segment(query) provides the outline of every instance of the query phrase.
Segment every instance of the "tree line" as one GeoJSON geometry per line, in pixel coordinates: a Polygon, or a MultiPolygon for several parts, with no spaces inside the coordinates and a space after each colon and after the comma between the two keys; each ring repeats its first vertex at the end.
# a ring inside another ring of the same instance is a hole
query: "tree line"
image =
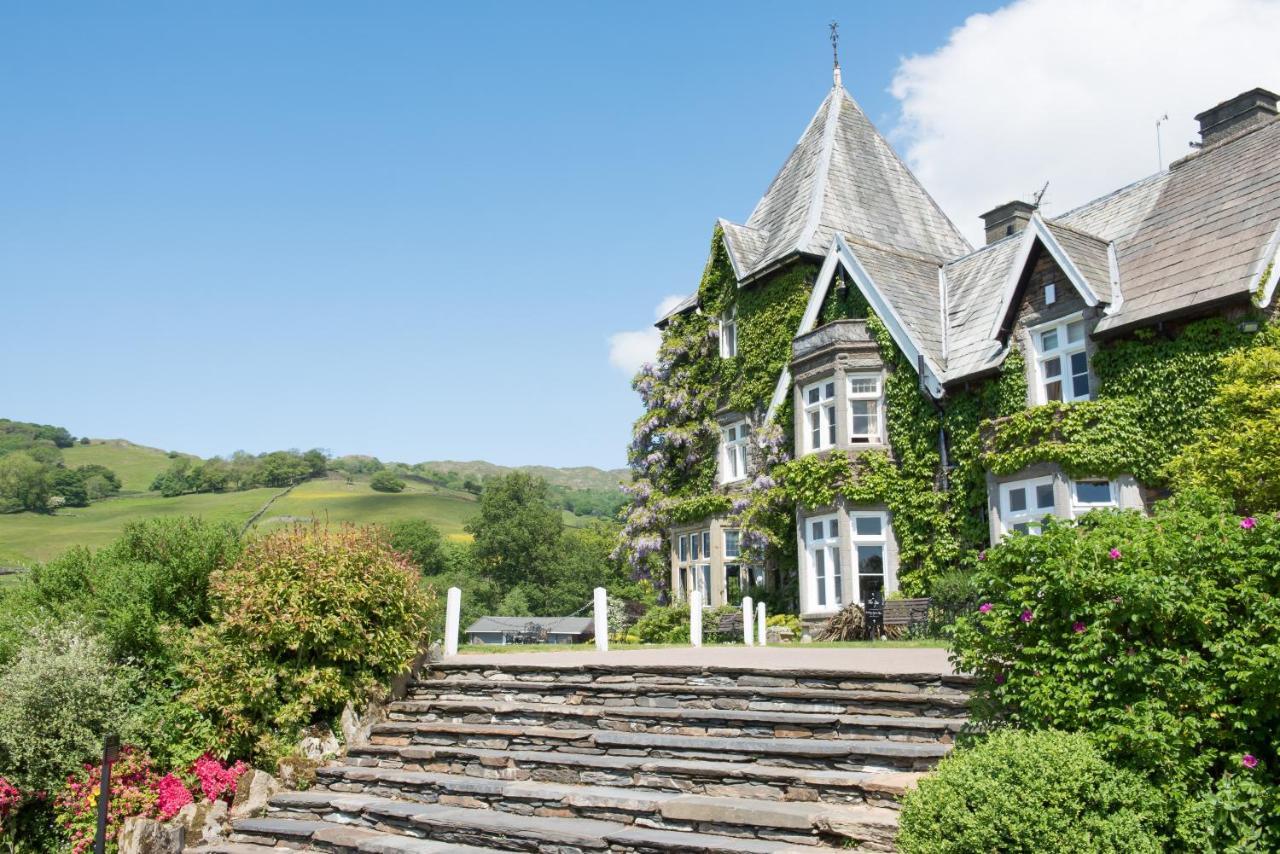
{"type": "MultiPolygon", "coordinates": [[[[118,493],[122,482],[113,471],[101,465],[65,466],[61,451],[76,444],[76,438],[65,428],[54,426],[0,419],[0,512],[28,511],[45,512],[58,505],[82,507],[93,501],[118,493]]],[[[87,437],[78,442],[88,444],[87,437]]]]}

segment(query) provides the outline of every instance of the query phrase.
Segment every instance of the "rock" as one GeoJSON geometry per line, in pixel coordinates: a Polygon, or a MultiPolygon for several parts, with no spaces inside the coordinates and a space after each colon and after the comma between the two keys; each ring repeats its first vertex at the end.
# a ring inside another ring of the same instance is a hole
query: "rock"
{"type": "Polygon", "coordinates": [[[271,774],[258,769],[250,769],[237,780],[236,792],[230,811],[231,819],[237,819],[259,817],[265,813],[267,804],[271,797],[281,790],[281,785],[271,774]]]}
{"type": "Polygon", "coordinates": [[[283,787],[291,789],[307,789],[315,782],[317,769],[323,764],[322,760],[305,758],[297,756],[289,756],[279,760],[277,764],[277,776],[280,783],[283,787]]]}
{"type": "Polygon", "coordinates": [[[184,827],[176,823],[163,824],[156,820],[139,816],[126,819],[118,835],[119,854],[181,854],[184,847],[184,827]]]}
{"type": "Polygon", "coordinates": [[[370,699],[363,714],[357,713],[350,701],[345,705],[341,716],[340,725],[343,741],[347,746],[367,744],[373,727],[387,719],[387,713],[386,704],[370,699]]]}
{"type": "Polygon", "coordinates": [[[330,728],[320,725],[316,725],[305,730],[301,739],[296,746],[295,753],[304,758],[314,760],[319,760],[329,757],[337,756],[341,750],[341,745],[330,728]]]}
{"type": "Polygon", "coordinates": [[[214,802],[202,801],[183,806],[169,824],[180,826],[184,831],[186,845],[197,845],[221,839],[228,816],[227,804],[220,800],[214,802]]]}

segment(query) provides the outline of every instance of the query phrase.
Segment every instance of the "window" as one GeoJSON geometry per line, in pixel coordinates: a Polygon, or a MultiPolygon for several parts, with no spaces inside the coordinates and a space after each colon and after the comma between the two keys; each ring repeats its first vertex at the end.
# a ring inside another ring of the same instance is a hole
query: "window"
{"type": "Polygon", "coordinates": [[[881,443],[880,413],[881,409],[881,378],[877,375],[856,375],[848,377],[848,389],[850,420],[849,435],[850,442],[855,444],[864,443],[881,443]]]}
{"type": "Polygon", "coordinates": [[[803,391],[805,433],[808,452],[812,452],[834,447],[836,443],[836,410],[835,391],[836,385],[833,378],[806,387],[803,391]]]}
{"type": "Polygon", "coordinates": [[[724,531],[724,553],[726,559],[735,559],[740,557],[740,535],[738,530],[734,529],[728,529],[724,531]]]}
{"type": "Polygon", "coordinates": [[[810,601],[810,610],[819,612],[840,610],[844,602],[842,577],[840,563],[839,528],[838,516],[832,515],[805,520],[807,569],[809,573],[810,601]]]}
{"type": "Polygon", "coordinates": [[[886,571],[885,560],[886,538],[886,519],[883,513],[866,514],[850,513],[850,520],[855,568],[857,575],[857,601],[865,603],[874,592],[883,601],[886,590],[886,571]]]}
{"type": "Polygon", "coordinates": [[[720,324],[720,350],[722,358],[734,358],[737,354],[736,311],[736,307],[721,315],[720,324]]]}
{"type": "Polygon", "coordinates": [[[1044,303],[1046,306],[1054,304],[1056,301],[1056,284],[1051,282],[1044,285],[1044,303]]]}
{"type": "Polygon", "coordinates": [[[1034,328],[1030,331],[1036,358],[1038,403],[1055,401],[1067,402],[1092,399],[1084,320],[1078,317],[1034,328]]]}
{"type": "Polygon", "coordinates": [[[1007,533],[1013,531],[1039,535],[1043,518],[1055,514],[1055,503],[1053,477],[1046,477],[1003,484],[999,487],[1000,501],[999,513],[1002,529],[1007,533]]]}
{"type": "Polygon", "coordinates": [[[722,452],[721,483],[727,483],[737,481],[747,477],[748,439],[750,432],[750,425],[744,419],[722,429],[722,452]]]}
{"type": "Polygon", "coordinates": [[[680,587],[680,595],[685,598],[690,590],[698,589],[702,595],[703,606],[710,606],[709,593],[711,581],[711,534],[709,529],[678,535],[676,552],[678,565],[677,575],[680,587]]]}
{"type": "Polygon", "coordinates": [[[1097,508],[1118,506],[1117,491],[1113,482],[1103,479],[1085,479],[1072,481],[1072,505],[1073,515],[1077,515],[1088,511],[1097,508]]]}

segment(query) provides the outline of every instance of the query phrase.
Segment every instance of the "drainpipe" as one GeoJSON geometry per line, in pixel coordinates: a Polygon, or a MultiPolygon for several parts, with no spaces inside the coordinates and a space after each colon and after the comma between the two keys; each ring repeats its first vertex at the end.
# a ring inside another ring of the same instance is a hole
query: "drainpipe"
{"type": "Polygon", "coordinates": [[[944,409],[940,402],[930,393],[926,385],[924,377],[925,363],[923,354],[918,354],[917,361],[917,368],[920,391],[932,404],[940,419],[938,439],[940,458],[940,483],[942,491],[949,491],[949,462],[946,433],[942,418],[944,414],[944,409]]]}

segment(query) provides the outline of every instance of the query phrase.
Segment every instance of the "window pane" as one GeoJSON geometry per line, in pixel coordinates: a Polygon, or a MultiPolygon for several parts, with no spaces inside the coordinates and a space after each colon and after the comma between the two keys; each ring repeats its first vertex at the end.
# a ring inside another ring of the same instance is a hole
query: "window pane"
{"type": "Polygon", "coordinates": [[[725,556],[731,558],[740,556],[739,534],[739,530],[727,530],[724,532],[725,542],[725,556]]]}
{"type": "Polygon", "coordinates": [[[815,568],[815,586],[817,597],[817,601],[820,606],[826,606],[825,561],[825,549],[818,549],[813,552],[813,556],[815,568]]]}
{"type": "Polygon", "coordinates": [[[843,601],[842,578],[840,563],[840,549],[837,547],[831,549],[832,555],[832,573],[834,592],[834,604],[841,605],[843,601]]]}
{"type": "Polygon", "coordinates": [[[1029,528],[1027,523],[1018,523],[1013,526],[1013,531],[1023,533],[1029,533],[1029,528]]]}
{"type": "Polygon", "coordinates": [[[747,472],[747,450],[745,445],[740,445],[737,450],[739,461],[739,471],[745,476],[747,472]]]}
{"type": "Polygon", "coordinates": [[[688,536],[681,536],[679,539],[679,558],[681,562],[688,561],[688,536]]]}
{"type": "Polygon", "coordinates": [[[824,524],[822,521],[812,522],[812,537],[814,542],[820,541],[824,539],[824,524]]]}
{"type": "Polygon", "coordinates": [[[835,407],[827,407],[828,435],[828,443],[832,445],[836,444],[836,411],[835,407]]]}
{"type": "Polygon", "coordinates": [[[1074,343],[1083,340],[1084,336],[1084,325],[1083,321],[1076,321],[1067,325],[1067,342],[1074,343]]]}
{"type": "Polygon", "coordinates": [[[818,411],[810,412],[811,447],[815,449],[821,447],[821,438],[820,415],[818,411]]]}
{"type": "Polygon", "coordinates": [[[866,377],[864,378],[850,378],[849,384],[850,394],[862,394],[873,395],[878,394],[878,378],[866,377]]]}
{"type": "Polygon", "coordinates": [[[1107,504],[1112,502],[1111,484],[1107,481],[1077,481],[1076,486],[1077,499],[1080,503],[1095,504],[1107,504]]]}
{"type": "Polygon", "coordinates": [[[702,545],[704,558],[709,558],[711,549],[710,542],[710,531],[704,531],[702,534],[702,545]]]}
{"type": "Polygon", "coordinates": [[[750,428],[748,424],[744,423],[739,426],[739,437],[743,438],[747,437],[750,433],[750,428]]]}
{"type": "Polygon", "coordinates": [[[738,478],[738,458],[734,449],[730,448],[727,456],[728,478],[733,479],[738,478]]]}
{"type": "Polygon", "coordinates": [[[730,442],[736,441],[737,435],[737,427],[731,427],[727,429],[727,440],[730,442]]]}
{"type": "Polygon", "coordinates": [[[1071,355],[1070,360],[1072,374],[1087,374],[1088,370],[1088,365],[1087,354],[1083,352],[1079,352],[1071,355]]]}
{"type": "Polygon", "coordinates": [[[815,386],[807,391],[807,401],[811,404],[819,402],[820,398],[819,396],[820,392],[819,388],[815,386]]]}
{"type": "Polygon", "coordinates": [[[1026,500],[1026,491],[1024,487],[1010,488],[1008,494],[1008,507],[1011,512],[1021,512],[1025,511],[1027,507],[1026,500]]]}
{"type": "Polygon", "coordinates": [[[1054,506],[1054,493],[1052,484],[1042,484],[1036,486],[1036,497],[1037,509],[1046,510],[1052,510],[1054,506]]]}
{"type": "Polygon", "coordinates": [[[828,521],[828,535],[830,539],[838,539],[839,535],[838,526],[838,520],[833,519],[828,521]]]}
{"type": "Polygon", "coordinates": [[[1045,384],[1045,395],[1047,401],[1063,401],[1062,390],[1062,382],[1059,380],[1055,380],[1045,384]]]}
{"type": "Polygon", "coordinates": [[[864,603],[874,592],[883,596],[884,584],[884,572],[883,547],[877,545],[857,547],[859,594],[864,603]]]}
{"type": "Polygon", "coordinates": [[[1090,386],[1088,374],[1081,374],[1073,377],[1072,381],[1073,395],[1077,399],[1090,397],[1090,386]]]}
{"type": "Polygon", "coordinates": [[[690,537],[691,543],[691,559],[695,561],[700,558],[700,538],[696,533],[690,537]]]}
{"type": "Polygon", "coordinates": [[[835,386],[834,382],[830,382],[825,385],[824,390],[824,398],[829,399],[834,397],[835,391],[835,386]]]}
{"type": "Polygon", "coordinates": [[[854,521],[855,533],[860,536],[880,536],[882,533],[881,517],[877,516],[854,516],[854,521]]]}
{"type": "Polygon", "coordinates": [[[1055,329],[1041,333],[1041,351],[1045,352],[1057,349],[1058,345],[1058,331],[1055,329]]]}
{"type": "Polygon", "coordinates": [[[1045,378],[1054,378],[1060,376],[1061,372],[1061,361],[1059,357],[1050,358],[1041,363],[1045,378]]]}

